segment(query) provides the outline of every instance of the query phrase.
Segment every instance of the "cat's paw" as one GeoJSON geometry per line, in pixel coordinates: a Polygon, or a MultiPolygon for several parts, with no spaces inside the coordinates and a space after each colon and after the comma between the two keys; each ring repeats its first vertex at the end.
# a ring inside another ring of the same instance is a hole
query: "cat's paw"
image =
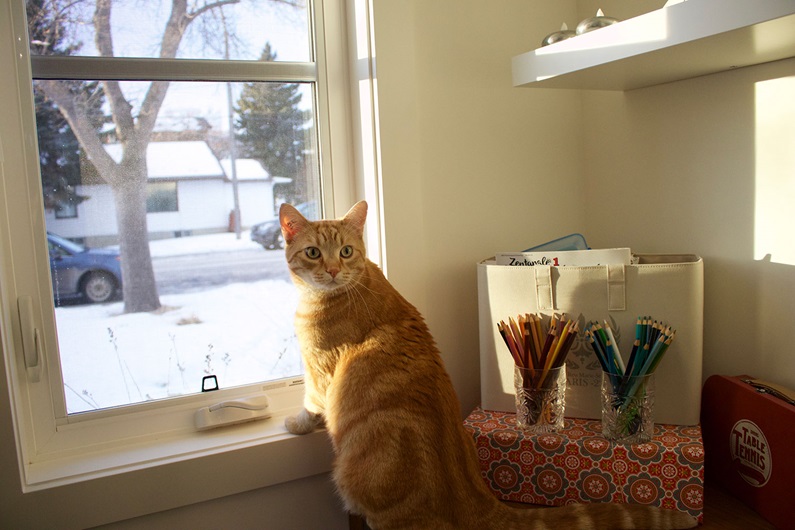
{"type": "Polygon", "coordinates": [[[303,409],[300,413],[294,416],[290,416],[285,419],[285,426],[290,433],[302,435],[310,433],[323,423],[322,415],[308,412],[307,410],[303,409]]]}

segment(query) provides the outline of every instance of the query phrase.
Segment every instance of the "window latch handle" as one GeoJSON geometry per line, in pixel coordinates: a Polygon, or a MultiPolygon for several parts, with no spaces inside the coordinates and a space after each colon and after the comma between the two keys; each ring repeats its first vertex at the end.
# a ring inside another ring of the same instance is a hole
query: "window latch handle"
{"type": "Polygon", "coordinates": [[[267,408],[269,404],[266,396],[262,396],[260,397],[253,397],[244,399],[224,401],[213,405],[209,407],[209,411],[212,412],[225,408],[235,408],[254,411],[263,410],[267,408]]]}
{"type": "Polygon", "coordinates": [[[219,402],[210,406],[199,409],[195,414],[194,421],[197,430],[205,430],[223,426],[270,418],[272,414],[269,409],[269,402],[267,396],[261,395],[219,402]]]}
{"type": "Polygon", "coordinates": [[[35,327],[33,301],[31,295],[23,295],[18,298],[18,310],[20,322],[24,361],[29,381],[34,382],[39,382],[41,370],[41,342],[39,329],[35,327]]]}

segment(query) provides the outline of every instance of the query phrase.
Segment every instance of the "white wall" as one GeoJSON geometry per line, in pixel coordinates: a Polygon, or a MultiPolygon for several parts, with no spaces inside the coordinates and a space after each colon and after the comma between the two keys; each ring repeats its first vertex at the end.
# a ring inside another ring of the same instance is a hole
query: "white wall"
{"type": "MultiPolygon", "coordinates": [[[[146,216],[149,233],[168,233],[184,230],[226,231],[229,227],[230,212],[234,209],[233,188],[231,182],[220,179],[183,180],[177,181],[178,211],[150,213],[146,216]]],[[[76,187],[76,193],[89,198],[77,205],[78,215],[74,218],[56,218],[54,210],[45,210],[45,219],[48,230],[67,238],[77,238],[103,236],[111,236],[117,233],[116,212],[112,189],[107,185],[83,185],[76,187]]],[[[238,184],[241,226],[248,227],[256,223],[274,218],[273,183],[265,181],[243,181],[238,184]]]]}
{"type": "MultiPolygon", "coordinates": [[[[248,228],[257,223],[275,218],[276,214],[273,190],[273,184],[269,182],[259,181],[243,182],[239,183],[239,205],[241,213],[241,227],[248,228]]],[[[227,217],[234,206],[232,190],[232,184],[227,182],[225,185],[230,189],[229,194],[230,198],[228,202],[227,217]]]]}
{"type": "Polygon", "coordinates": [[[227,201],[231,202],[231,186],[220,179],[194,180],[178,181],[177,195],[178,207],[178,212],[163,212],[147,214],[147,224],[150,232],[171,231],[178,229],[186,230],[215,229],[219,227],[227,227],[231,205],[226,205],[227,201]]]}
{"type": "MultiPolygon", "coordinates": [[[[705,320],[704,375],[746,373],[795,387],[795,360],[785,336],[795,314],[795,267],[753,260],[755,170],[757,158],[754,88],[758,82],[795,75],[795,59],[625,93],[511,88],[510,57],[537,47],[542,37],[565,21],[571,26],[600,7],[622,20],[662,6],[664,1],[513,2],[378,1],[375,11],[388,267],[390,279],[425,315],[451,373],[465,413],[478,403],[475,262],[500,250],[517,249],[574,231],[584,232],[592,246],[629,246],[640,252],[693,252],[705,257],[705,320]],[[654,198],[653,208],[636,198],[654,198]],[[602,204],[619,205],[606,214],[602,204]]],[[[784,179],[795,172],[789,165],[778,168],[784,179]]],[[[790,119],[786,138],[792,138],[795,116],[790,119]]],[[[780,237],[792,240],[791,231],[783,230],[780,237]]]]}
{"type": "MultiPolygon", "coordinates": [[[[779,79],[795,79],[795,63],[792,59],[625,93],[590,92],[584,95],[586,176],[589,197],[587,217],[593,244],[604,246],[628,245],[643,252],[692,252],[702,255],[705,261],[704,377],[714,374],[734,375],[749,374],[795,388],[795,356],[790,346],[790,329],[795,313],[795,266],[756,259],[755,254],[755,216],[758,210],[774,206],[756,203],[756,179],[774,177],[792,183],[795,164],[783,160],[763,174],[757,165],[767,149],[777,149],[773,142],[786,142],[780,150],[792,151],[795,126],[791,92],[784,101],[756,100],[756,88],[779,79]],[[759,114],[772,108],[774,113],[789,108],[789,114],[780,118],[787,124],[761,146],[756,141],[764,126],[756,122],[759,114]],[[614,206],[606,211],[604,203],[614,206]]],[[[792,250],[795,219],[790,212],[788,224],[781,225],[779,235],[792,250]]]]}
{"type": "Polygon", "coordinates": [[[625,20],[660,8],[665,5],[667,0],[576,0],[577,10],[577,15],[573,21],[566,21],[573,30],[579,21],[596,15],[597,10],[601,9],[604,15],[613,17],[619,20],[625,20]]]}
{"type": "Polygon", "coordinates": [[[462,402],[463,414],[479,403],[479,359],[477,315],[476,263],[501,250],[526,248],[532,244],[582,229],[584,204],[580,183],[582,163],[579,95],[573,92],[517,90],[511,87],[510,57],[536,47],[545,34],[559,28],[562,19],[574,18],[574,3],[518,0],[482,1],[432,1],[379,0],[375,5],[375,30],[388,274],[391,281],[423,313],[437,341],[462,402]]]}
{"type": "MultiPolygon", "coordinates": [[[[229,529],[240,530],[342,530],[348,528],[348,519],[335,493],[331,477],[324,474],[308,478],[205,502],[198,504],[98,527],[97,530],[178,530],[182,529],[201,530],[229,529]]],[[[212,476],[206,476],[207,481],[212,480],[212,476]]],[[[260,465],[252,461],[252,465],[260,465]]]]}
{"type": "MultiPolygon", "coordinates": [[[[795,316],[795,265],[774,262],[782,246],[792,252],[795,242],[791,231],[795,221],[791,199],[786,207],[763,203],[756,188],[763,182],[788,183],[792,191],[795,162],[781,153],[791,153],[795,136],[795,110],[791,89],[772,99],[762,96],[762,88],[785,80],[790,88],[795,79],[795,60],[791,59],[624,93],[583,92],[585,178],[589,197],[587,217],[594,243],[603,246],[627,245],[644,252],[695,252],[705,259],[704,378],[714,374],[735,375],[748,374],[794,388],[795,384],[795,356],[789,346],[788,330],[795,316]],[[756,215],[777,207],[776,218],[783,219],[774,238],[785,243],[768,249],[757,240],[756,215]],[[777,114],[777,130],[771,132],[763,117],[777,114]],[[606,215],[600,205],[607,201],[621,206],[606,215]],[[654,197],[655,207],[647,207],[638,197],[654,197]],[[774,255],[772,262],[760,258],[768,251],[774,255]]],[[[662,0],[578,0],[578,17],[590,16],[599,6],[608,14],[624,20],[662,6],[662,0]]]]}
{"type": "Polygon", "coordinates": [[[45,209],[45,219],[47,230],[65,238],[79,238],[112,234],[117,233],[117,227],[113,195],[110,186],[104,185],[77,186],[75,190],[77,194],[89,198],[77,205],[77,216],[69,218],[56,218],[54,210],[45,209]]]}

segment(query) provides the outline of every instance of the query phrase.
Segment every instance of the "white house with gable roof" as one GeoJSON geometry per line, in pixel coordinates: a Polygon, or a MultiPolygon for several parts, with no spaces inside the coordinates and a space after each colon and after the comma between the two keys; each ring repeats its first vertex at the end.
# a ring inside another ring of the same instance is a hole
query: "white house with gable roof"
{"type": "MultiPolygon", "coordinates": [[[[192,234],[223,232],[231,229],[231,214],[234,208],[234,191],[232,166],[230,159],[218,160],[205,141],[165,141],[150,143],[147,150],[147,164],[149,172],[147,212],[147,222],[150,238],[155,239],[192,234]]],[[[76,185],[76,194],[89,198],[72,207],[46,211],[47,230],[67,238],[81,240],[91,245],[105,245],[117,242],[117,227],[113,193],[108,184],[76,185]]],[[[275,218],[273,186],[279,183],[289,183],[291,179],[271,176],[256,159],[237,159],[235,168],[242,227],[275,218]]],[[[107,151],[116,162],[121,160],[122,150],[119,144],[106,145],[107,151]]]]}

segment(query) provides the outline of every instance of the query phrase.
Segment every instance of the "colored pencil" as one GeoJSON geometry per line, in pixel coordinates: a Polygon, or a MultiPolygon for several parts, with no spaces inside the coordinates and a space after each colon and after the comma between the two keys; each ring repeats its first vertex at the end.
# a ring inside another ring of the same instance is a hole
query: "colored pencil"
{"type": "Polygon", "coordinates": [[[614,357],[620,372],[623,375],[626,371],[626,367],[622,358],[618,344],[612,329],[605,319],[604,324],[605,329],[611,344],[614,357]]]}
{"type": "Polygon", "coordinates": [[[550,370],[562,367],[579,331],[578,323],[564,314],[560,315],[553,313],[545,330],[542,316],[530,314],[518,315],[515,319],[509,316],[507,324],[504,320],[497,323],[497,328],[517,367],[535,370],[537,374],[533,381],[523,381],[526,388],[540,388],[549,383],[548,378],[550,370]]]}

